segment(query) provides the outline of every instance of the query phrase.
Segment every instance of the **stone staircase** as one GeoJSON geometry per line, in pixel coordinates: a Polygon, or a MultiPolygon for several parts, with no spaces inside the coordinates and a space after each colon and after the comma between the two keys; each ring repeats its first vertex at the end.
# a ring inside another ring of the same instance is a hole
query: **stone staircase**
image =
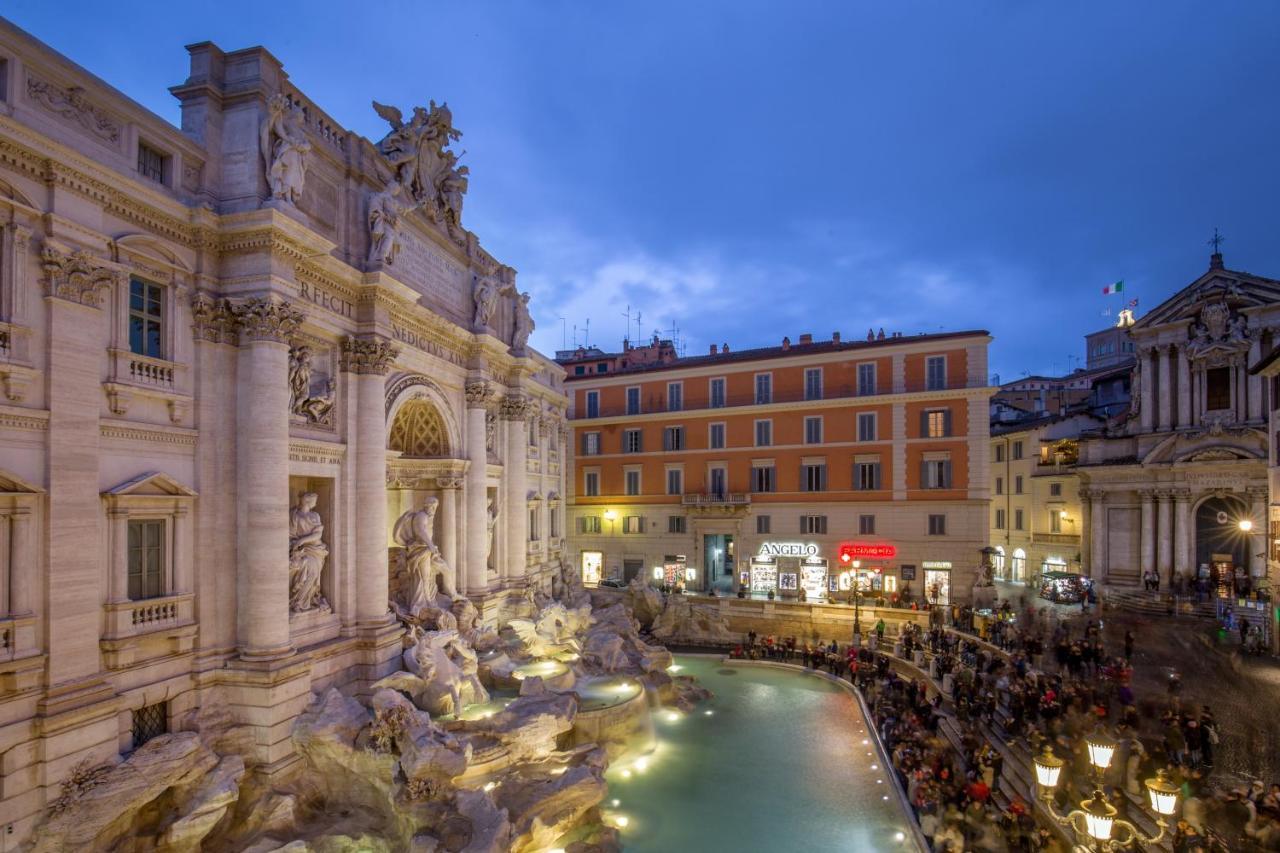
{"type": "Polygon", "coordinates": [[[1194,598],[1181,597],[1176,599],[1168,593],[1150,591],[1139,588],[1118,587],[1108,587],[1104,594],[1105,607],[1157,617],[1167,617],[1172,606],[1175,615],[1209,619],[1213,619],[1216,615],[1215,606],[1212,600],[1206,601],[1196,604],[1194,598]]]}

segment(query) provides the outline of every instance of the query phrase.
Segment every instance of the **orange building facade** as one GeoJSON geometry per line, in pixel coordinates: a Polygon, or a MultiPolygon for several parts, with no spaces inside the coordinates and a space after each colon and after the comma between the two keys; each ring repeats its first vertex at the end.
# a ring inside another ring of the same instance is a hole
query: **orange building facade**
{"type": "Polygon", "coordinates": [[[988,332],[973,331],[849,342],[800,339],[800,343],[738,352],[724,351],[639,365],[600,352],[564,354],[573,435],[568,519],[572,553],[588,584],[611,577],[625,582],[639,576],[696,589],[790,598],[844,598],[851,587],[964,603],[969,597],[987,537],[989,501],[988,332]]]}

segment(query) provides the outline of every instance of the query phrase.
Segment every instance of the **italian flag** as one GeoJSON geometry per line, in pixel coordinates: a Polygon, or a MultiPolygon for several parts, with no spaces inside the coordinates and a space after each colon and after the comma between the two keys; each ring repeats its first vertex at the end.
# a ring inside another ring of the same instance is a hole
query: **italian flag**
{"type": "Polygon", "coordinates": [[[1105,296],[1122,292],[1124,288],[1124,283],[1122,279],[1104,287],[1102,291],[1105,296]]]}

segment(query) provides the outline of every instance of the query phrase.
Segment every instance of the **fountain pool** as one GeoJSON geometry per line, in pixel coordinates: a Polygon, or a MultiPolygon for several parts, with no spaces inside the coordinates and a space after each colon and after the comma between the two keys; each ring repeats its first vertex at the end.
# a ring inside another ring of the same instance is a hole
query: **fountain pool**
{"type": "Polygon", "coordinates": [[[819,676],[768,667],[728,665],[715,658],[677,656],[680,674],[693,675],[716,695],[690,714],[664,709],[654,712],[658,746],[649,754],[620,757],[609,769],[605,821],[621,828],[624,850],[640,852],[788,851],[904,851],[916,849],[906,816],[894,792],[890,775],[873,746],[858,701],[844,689],[819,676]]]}

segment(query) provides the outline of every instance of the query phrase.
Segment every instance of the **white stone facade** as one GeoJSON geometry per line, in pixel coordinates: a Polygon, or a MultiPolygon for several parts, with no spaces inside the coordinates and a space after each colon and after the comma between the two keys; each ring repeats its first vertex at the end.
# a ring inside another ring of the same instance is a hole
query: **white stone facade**
{"type": "Polygon", "coordinates": [[[207,42],[190,47],[192,74],[172,91],[183,106],[180,131],[14,27],[0,21],[0,522],[0,812],[20,842],[74,764],[99,763],[131,749],[144,707],[170,730],[186,727],[197,708],[223,707],[255,733],[250,762],[269,773],[291,766],[290,724],[318,689],[358,692],[397,666],[402,634],[388,607],[391,526],[402,513],[436,497],[433,539],[457,583],[491,625],[522,608],[532,588],[547,589],[560,569],[567,402],[558,365],[524,347],[532,324],[512,271],[485,252],[460,219],[467,174],[447,146],[457,137],[447,106],[416,110],[409,121],[381,106],[393,130],[377,145],[344,129],[291,84],[278,61],[261,48],[225,53],[207,42]]]}
{"type": "Polygon", "coordinates": [[[1248,369],[1280,342],[1280,281],[1225,269],[1220,255],[1213,256],[1209,270],[1128,329],[1137,353],[1131,413],[1081,441],[1079,467],[1086,546],[1082,561],[1091,577],[1118,586],[1138,585],[1147,569],[1157,572],[1164,590],[1175,576],[1192,577],[1202,566],[1229,565],[1234,575],[1247,575],[1255,587],[1266,574],[1264,533],[1267,497],[1267,415],[1272,409],[1265,383],[1248,369]],[[1252,532],[1241,531],[1239,522],[1252,521],[1252,532]]]}

